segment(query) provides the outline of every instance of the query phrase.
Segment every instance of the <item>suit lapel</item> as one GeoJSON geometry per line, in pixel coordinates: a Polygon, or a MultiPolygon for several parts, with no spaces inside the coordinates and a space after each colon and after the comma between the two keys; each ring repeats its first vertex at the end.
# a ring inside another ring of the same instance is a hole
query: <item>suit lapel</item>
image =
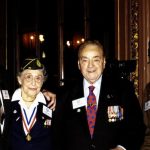
{"type": "Polygon", "coordinates": [[[108,111],[107,113],[108,106],[110,106],[119,105],[118,94],[117,96],[116,89],[116,85],[114,82],[110,80],[110,76],[109,79],[106,75],[104,76],[103,74],[102,78],[101,89],[99,97],[99,100],[97,113],[95,127],[94,132],[95,132],[101,128],[101,127],[106,125],[108,122],[108,111]]]}
{"type": "Polygon", "coordinates": [[[25,135],[22,122],[22,118],[20,104],[19,106],[18,101],[14,101],[16,102],[12,102],[12,116],[15,126],[19,132],[23,135],[25,135]]]}
{"type": "MultiPolygon", "coordinates": [[[[84,132],[88,134],[89,138],[90,137],[90,133],[88,125],[87,116],[86,110],[86,106],[84,106],[80,108],[75,110],[77,113],[78,114],[79,112],[81,117],[79,118],[81,118],[80,122],[82,123],[84,132]]],[[[84,92],[83,88],[84,90],[83,85],[83,81],[80,82],[80,83],[76,88],[77,93],[75,94],[77,97],[77,99],[80,98],[84,97],[84,92]]]]}
{"type": "Polygon", "coordinates": [[[97,110],[96,119],[94,131],[93,138],[94,136],[98,129],[99,130],[101,127],[99,127],[104,125],[104,122],[108,121],[107,120],[107,111],[108,101],[107,96],[109,89],[107,78],[106,80],[104,76],[102,76],[101,88],[99,89],[101,89],[100,92],[98,106],[97,110]]]}

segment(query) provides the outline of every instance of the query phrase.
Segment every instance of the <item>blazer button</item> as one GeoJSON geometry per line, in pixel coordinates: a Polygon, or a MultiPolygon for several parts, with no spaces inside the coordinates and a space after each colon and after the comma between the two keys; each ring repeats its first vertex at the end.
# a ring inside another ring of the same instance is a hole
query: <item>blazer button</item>
{"type": "Polygon", "coordinates": [[[93,144],[91,144],[89,148],[89,150],[95,150],[96,148],[97,147],[93,144]]]}

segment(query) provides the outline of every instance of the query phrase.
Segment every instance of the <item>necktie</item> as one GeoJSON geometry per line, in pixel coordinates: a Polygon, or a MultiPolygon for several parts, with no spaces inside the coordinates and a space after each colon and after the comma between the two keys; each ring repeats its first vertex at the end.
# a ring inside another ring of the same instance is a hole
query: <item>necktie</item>
{"type": "Polygon", "coordinates": [[[90,133],[92,138],[94,130],[94,129],[96,117],[96,98],[93,92],[93,91],[95,87],[93,86],[89,86],[89,96],[87,98],[87,117],[90,133]]]}

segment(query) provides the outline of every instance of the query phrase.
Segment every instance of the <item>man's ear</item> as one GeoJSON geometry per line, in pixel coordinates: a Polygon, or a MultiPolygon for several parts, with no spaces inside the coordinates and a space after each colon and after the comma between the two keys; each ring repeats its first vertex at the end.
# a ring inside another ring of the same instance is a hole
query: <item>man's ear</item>
{"type": "Polygon", "coordinates": [[[78,68],[80,71],[80,64],[78,60],[78,68]]]}
{"type": "Polygon", "coordinates": [[[105,69],[106,63],[106,58],[104,58],[103,68],[104,67],[105,69]]]}

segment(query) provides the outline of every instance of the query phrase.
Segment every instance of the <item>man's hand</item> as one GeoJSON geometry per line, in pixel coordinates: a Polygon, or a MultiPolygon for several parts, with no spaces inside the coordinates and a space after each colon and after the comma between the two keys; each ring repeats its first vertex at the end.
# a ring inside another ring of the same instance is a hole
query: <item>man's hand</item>
{"type": "Polygon", "coordinates": [[[42,92],[49,102],[48,105],[48,107],[54,111],[56,106],[56,94],[53,93],[49,91],[45,90],[42,91],[42,92]]]}

